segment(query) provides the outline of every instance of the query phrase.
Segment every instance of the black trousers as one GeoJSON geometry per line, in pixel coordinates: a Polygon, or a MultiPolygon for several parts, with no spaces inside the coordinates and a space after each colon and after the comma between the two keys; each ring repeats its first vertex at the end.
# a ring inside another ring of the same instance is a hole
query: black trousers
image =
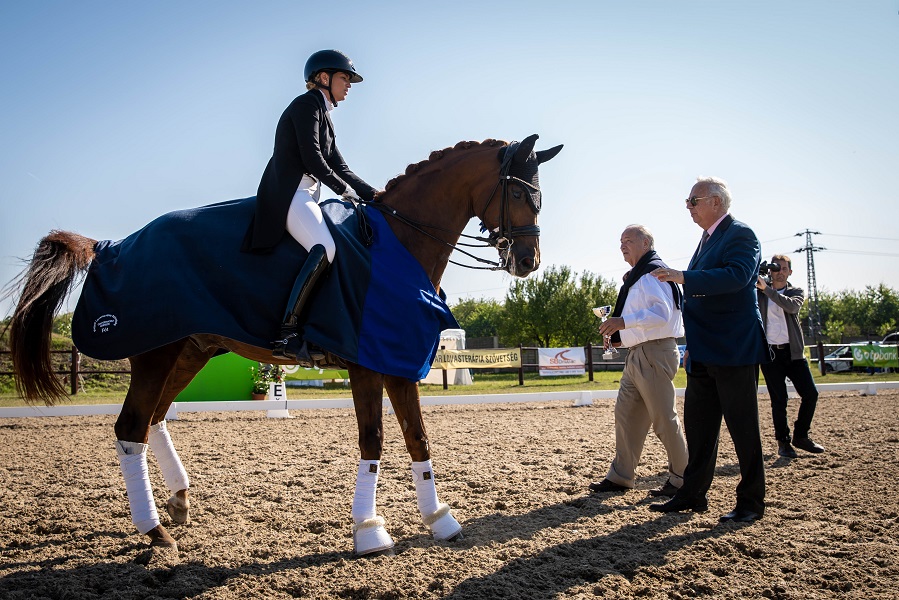
{"type": "Polygon", "coordinates": [[[765,476],[758,415],[756,365],[716,366],[693,361],[687,379],[684,409],[684,427],[688,448],[689,458],[684,477],[684,484],[676,494],[678,498],[691,499],[705,498],[714,476],[722,416],[731,436],[739,462],[741,479],[736,489],[737,497],[736,508],[764,514],[765,476]]]}
{"type": "Polygon", "coordinates": [[[802,400],[794,427],[794,435],[799,438],[808,437],[818,398],[818,392],[806,359],[792,360],[789,348],[774,348],[774,362],[760,365],[771,400],[771,411],[776,440],[789,442],[791,439],[787,416],[788,393],[785,379],[789,378],[802,400]]]}

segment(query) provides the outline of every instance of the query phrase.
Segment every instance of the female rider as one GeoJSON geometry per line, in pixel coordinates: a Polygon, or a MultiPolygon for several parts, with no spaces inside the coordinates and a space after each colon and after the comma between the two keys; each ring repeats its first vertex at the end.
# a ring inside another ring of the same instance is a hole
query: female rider
{"type": "MultiPolygon", "coordinates": [[[[334,259],[335,245],[318,205],[322,183],[350,200],[373,200],[376,190],[350,170],[336,146],[334,129],[328,113],[345,99],[352,84],[363,81],[350,58],[338,50],[322,50],[311,55],[305,64],[304,75],[308,92],[294,99],[283,113],[277,125],[273,154],[263,174],[258,190],[255,216],[243,249],[253,252],[268,252],[278,243],[286,231],[310,253],[298,275],[291,292],[281,328],[281,338],[275,342],[273,354],[279,358],[297,359],[297,348],[288,348],[289,341],[297,336],[301,313],[320,277],[334,259]]],[[[311,362],[307,356],[299,356],[303,362],[311,362]]]]}

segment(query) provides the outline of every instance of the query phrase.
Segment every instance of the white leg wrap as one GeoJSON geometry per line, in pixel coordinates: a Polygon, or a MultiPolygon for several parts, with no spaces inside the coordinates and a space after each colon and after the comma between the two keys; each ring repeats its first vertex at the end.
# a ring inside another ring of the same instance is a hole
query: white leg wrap
{"type": "Polygon", "coordinates": [[[436,540],[445,540],[454,539],[461,535],[461,526],[451,514],[449,505],[439,503],[436,490],[431,461],[412,462],[413,479],[415,483],[419,509],[424,523],[430,528],[433,536],[436,540]]]}
{"type": "Polygon", "coordinates": [[[436,512],[439,505],[433,473],[431,460],[421,462],[412,462],[411,466],[416,490],[417,500],[419,510],[423,518],[436,512]]]}
{"type": "Polygon", "coordinates": [[[116,440],[116,448],[122,473],[124,477],[133,523],[141,534],[145,534],[160,524],[158,515],[149,478],[146,457],[146,444],[116,440]]]}
{"type": "Polygon", "coordinates": [[[352,507],[352,514],[353,522],[357,524],[376,517],[376,490],[379,473],[379,461],[360,459],[358,469],[354,497],[352,507]]]}
{"type": "Polygon", "coordinates": [[[167,430],[166,420],[150,427],[148,441],[150,447],[158,462],[167,487],[172,493],[189,488],[189,478],[174,447],[170,436],[167,430]]]}

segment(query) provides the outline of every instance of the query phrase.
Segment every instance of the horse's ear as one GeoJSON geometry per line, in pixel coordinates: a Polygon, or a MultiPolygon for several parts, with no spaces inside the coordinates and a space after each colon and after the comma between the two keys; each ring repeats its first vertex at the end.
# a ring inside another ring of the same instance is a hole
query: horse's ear
{"type": "Polygon", "coordinates": [[[546,150],[536,152],[536,157],[539,164],[549,161],[557,155],[563,147],[561,144],[557,146],[546,150]]]}
{"type": "Polygon", "coordinates": [[[526,138],[520,143],[515,155],[515,162],[526,162],[530,155],[539,136],[536,134],[532,134],[526,138]]]}

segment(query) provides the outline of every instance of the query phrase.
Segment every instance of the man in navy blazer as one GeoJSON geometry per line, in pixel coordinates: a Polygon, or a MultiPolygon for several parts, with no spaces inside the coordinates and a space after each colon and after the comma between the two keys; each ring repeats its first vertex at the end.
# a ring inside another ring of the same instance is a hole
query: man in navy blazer
{"type": "Polygon", "coordinates": [[[669,502],[649,506],[652,511],[665,512],[691,510],[698,513],[707,510],[706,494],[713,480],[722,416],[731,435],[740,466],[741,479],[737,487],[736,509],[720,517],[722,521],[754,522],[764,515],[765,481],[757,402],[756,364],[771,362],[755,290],[761,257],[759,241],[752,230],[729,214],[731,199],[726,183],[718,178],[699,178],[686,202],[692,218],[704,231],[701,242],[685,271],[661,268],[652,273],[661,281],[673,281],[683,285],[684,299],[683,313],[687,346],[684,361],[687,371],[684,412],[684,426],[689,456],[682,487],[669,502]]]}

